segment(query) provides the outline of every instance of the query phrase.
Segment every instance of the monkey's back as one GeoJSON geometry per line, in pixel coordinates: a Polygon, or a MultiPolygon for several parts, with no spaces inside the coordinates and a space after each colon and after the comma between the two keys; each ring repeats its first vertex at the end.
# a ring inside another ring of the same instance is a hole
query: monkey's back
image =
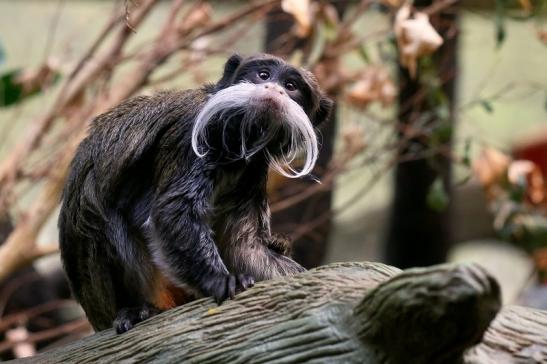
{"type": "Polygon", "coordinates": [[[93,121],[88,135],[80,145],[72,162],[64,190],[59,220],[61,257],[75,297],[81,304],[94,328],[98,330],[110,327],[118,309],[125,307],[132,307],[152,284],[154,272],[148,250],[138,229],[146,220],[161,170],[171,168],[170,163],[176,153],[189,153],[181,146],[186,145],[197,108],[206,100],[206,89],[164,92],[151,96],[141,96],[130,99],[104,114],[100,115],[93,121]]]}

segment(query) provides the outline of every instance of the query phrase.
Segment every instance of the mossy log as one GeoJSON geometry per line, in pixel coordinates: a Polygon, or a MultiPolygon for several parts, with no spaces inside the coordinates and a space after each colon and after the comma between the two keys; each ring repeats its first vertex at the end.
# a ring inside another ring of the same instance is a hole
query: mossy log
{"type": "Polygon", "coordinates": [[[340,263],[318,268],[293,277],[260,283],[218,307],[211,299],[202,299],[163,313],[120,335],[108,330],[20,362],[55,363],[123,363],[144,362],[167,363],[440,363],[547,363],[547,312],[511,306],[500,309],[500,293],[498,283],[478,265],[444,265],[404,271],[378,263],[340,263]]]}

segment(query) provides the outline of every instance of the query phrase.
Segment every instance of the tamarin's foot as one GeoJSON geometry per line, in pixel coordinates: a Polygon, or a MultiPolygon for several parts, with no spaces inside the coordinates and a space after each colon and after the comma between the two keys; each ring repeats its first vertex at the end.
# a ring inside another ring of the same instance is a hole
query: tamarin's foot
{"type": "Polygon", "coordinates": [[[231,274],[220,276],[206,279],[202,286],[205,294],[213,297],[218,304],[220,304],[225,300],[229,298],[233,298],[235,294],[253,286],[255,282],[253,277],[242,274],[235,276],[231,274]]]}
{"type": "Polygon", "coordinates": [[[136,324],[154,316],[160,313],[162,311],[149,304],[145,304],[140,307],[130,308],[126,308],[119,310],[115,319],[113,325],[117,333],[121,334],[133,328],[136,324]]]}

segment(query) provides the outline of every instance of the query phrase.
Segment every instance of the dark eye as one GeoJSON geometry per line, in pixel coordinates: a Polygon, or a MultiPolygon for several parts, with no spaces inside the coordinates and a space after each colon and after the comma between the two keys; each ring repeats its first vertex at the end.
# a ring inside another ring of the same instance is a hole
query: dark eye
{"type": "Polygon", "coordinates": [[[263,71],[259,71],[258,74],[259,78],[263,80],[268,80],[270,77],[270,73],[268,71],[262,70],[263,71]]]}
{"type": "Polygon", "coordinates": [[[296,84],[294,82],[290,81],[286,81],[284,85],[285,88],[289,91],[295,91],[297,88],[296,84]]]}

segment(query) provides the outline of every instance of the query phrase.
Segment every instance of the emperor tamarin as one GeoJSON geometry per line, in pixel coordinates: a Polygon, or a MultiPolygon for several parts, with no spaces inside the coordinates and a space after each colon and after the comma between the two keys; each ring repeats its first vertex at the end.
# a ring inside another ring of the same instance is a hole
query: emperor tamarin
{"type": "Polygon", "coordinates": [[[170,91],[130,99],[95,119],[74,157],[64,191],[59,223],[62,260],[74,294],[83,307],[95,330],[109,328],[113,322],[118,332],[128,331],[135,324],[162,310],[177,306],[199,296],[213,296],[219,303],[259,281],[302,272],[303,268],[287,256],[287,244],[271,232],[266,190],[267,173],[269,166],[287,177],[300,177],[312,172],[318,153],[316,127],[328,117],[333,103],[320,89],[314,76],[308,71],[294,67],[274,56],[258,55],[244,58],[234,54],[226,63],[222,77],[217,83],[186,91],[170,91]],[[301,152],[303,157],[301,167],[290,166],[301,152]]]}

